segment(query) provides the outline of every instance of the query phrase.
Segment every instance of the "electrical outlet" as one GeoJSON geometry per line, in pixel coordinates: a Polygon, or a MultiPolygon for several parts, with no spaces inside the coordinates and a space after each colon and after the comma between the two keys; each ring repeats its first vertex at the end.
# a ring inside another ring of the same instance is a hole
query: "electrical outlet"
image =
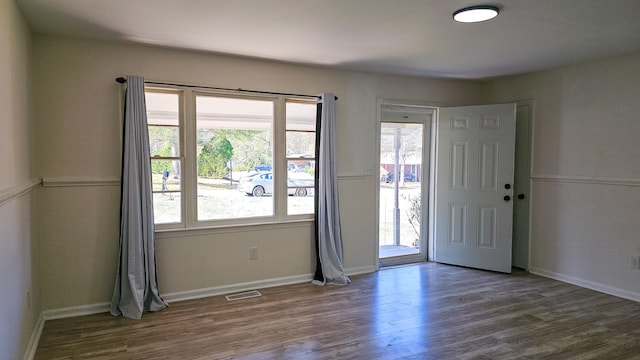
{"type": "Polygon", "coordinates": [[[632,255],[634,256],[631,256],[631,260],[630,265],[631,263],[631,268],[636,269],[640,269],[640,256],[636,255],[632,255]]]}
{"type": "Polygon", "coordinates": [[[251,247],[250,250],[250,260],[257,260],[258,258],[258,248],[256,247],[251,247]]]}

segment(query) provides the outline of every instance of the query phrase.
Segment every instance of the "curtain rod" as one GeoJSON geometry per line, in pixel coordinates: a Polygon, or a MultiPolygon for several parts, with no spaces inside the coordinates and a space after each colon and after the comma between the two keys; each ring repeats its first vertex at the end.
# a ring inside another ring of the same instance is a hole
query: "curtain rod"
{"type": "MultiPolygon", "coordinates": [[[[145,84],[158,85],[177,86],[190,88],[194,88],[216,90],[232,91],[243,92],[247,92],[261,94],[276,95],[289,96],[304,97],[320,99],[320,96],[316,95],[299,94],[291,93],[272,92],[266,91],[254,90],[238,88],[234,89],[230,88],[217,87],[194,85],[183,84],[163,82],[145,81],[145,84]]],[[[114,80],[120,84],[124,84],[127,80],[123,77],[119,77],[114,80]]],[[[337,96],[335,96],[335,100],[339,100],[337,96]]]]}

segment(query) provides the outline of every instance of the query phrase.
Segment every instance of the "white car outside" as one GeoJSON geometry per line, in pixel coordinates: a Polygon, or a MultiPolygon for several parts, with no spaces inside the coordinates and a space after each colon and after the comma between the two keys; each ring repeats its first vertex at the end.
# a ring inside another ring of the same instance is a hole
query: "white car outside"
{"type": "MultiPolygon", "coordinates": [[[[273,176],[272,172],[260,172],[241,177],[238,182],[238,190],[252,196],[261,196],[269,194],[273,194],[273,176]]],[[[302,196],[313,195],[314,178],[310,174],[304,173],[290,173],[288,179],[288,196],[302,196]]]]}

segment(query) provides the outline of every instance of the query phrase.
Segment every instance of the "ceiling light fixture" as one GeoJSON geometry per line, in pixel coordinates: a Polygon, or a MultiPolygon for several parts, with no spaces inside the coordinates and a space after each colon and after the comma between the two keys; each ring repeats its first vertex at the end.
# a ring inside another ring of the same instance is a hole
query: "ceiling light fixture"
{"type": "Polygon", "coordinates": [[[499,15],[499,10],[497,6],[481,5],[474,6],[468,7],[458,10],[453,13],[453,19],[458,22],[467,23],[472,23],[486,21],[494,18],[499,15]]]}

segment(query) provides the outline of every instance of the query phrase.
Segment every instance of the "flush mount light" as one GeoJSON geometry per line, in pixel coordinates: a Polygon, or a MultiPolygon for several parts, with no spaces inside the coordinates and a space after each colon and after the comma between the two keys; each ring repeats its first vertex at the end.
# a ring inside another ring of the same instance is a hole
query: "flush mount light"
{"type": "Polygon", "coordinates": [[[458,22],[467,23],[472,23],[486,21],[495,18],[499,14],[499,10],[497,6],[481,5],[464,8],[453,12],[453,19],[458,22]]]}

